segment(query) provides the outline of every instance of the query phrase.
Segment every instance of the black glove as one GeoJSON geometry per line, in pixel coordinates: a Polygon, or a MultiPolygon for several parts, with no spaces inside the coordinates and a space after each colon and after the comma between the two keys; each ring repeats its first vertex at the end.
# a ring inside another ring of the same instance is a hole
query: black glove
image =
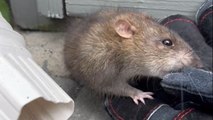
{"type": "Polygon", "coordinates": [[[178,97],[179,96],[182,101],[190,101],[195,103],[199,106],[205,107],[205,109],[207,109],[211,111],[213,110],[213,79],[212,72],[198,69],[190,68],[186,68],[180,73],[174,73],[166,75],[161,82],[161,85],[166,92],[178,97]]]}
{"type": "Polygon", "coordinates": [[[153,120],[178,120],[182,119],[195,120],[210,120],[213,118],[210,115],[197,110],[198,109],[192,108],[195,106],[192,102],[181,101],[180,96],[172,95],[171,95],[164,91],[164,88],[161,87],[161,80],[155,78],[147,79],[146,78],[141,80],[136,84],[134,85],[136,88],[141,89],[141,87],[143,91],[150,91],[154,92],[154,100],[145,99],[146,104],[141,103],[137,105],[133,102],[131,98],[125,97],[106,97],[105,104],[106,109],[109,114],[115,120],[140,120],[144,119],[144,120],[148,119],[153,120]]]}

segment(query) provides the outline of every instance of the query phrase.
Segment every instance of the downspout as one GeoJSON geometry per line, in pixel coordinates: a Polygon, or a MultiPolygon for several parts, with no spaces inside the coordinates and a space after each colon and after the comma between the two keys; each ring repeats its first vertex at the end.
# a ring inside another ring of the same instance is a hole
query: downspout
{"type": "Polygon", "coordinates": [[[13,30],[9,23],[7,23],[0,13],[0,120],[61,120],[67,120],[72,114],[74,110],[74,101],[55,83],[53,79],[50,78],[34,61],[29,51],[25,48],[25,44],[24,39],[21,35],[13,30]]]}

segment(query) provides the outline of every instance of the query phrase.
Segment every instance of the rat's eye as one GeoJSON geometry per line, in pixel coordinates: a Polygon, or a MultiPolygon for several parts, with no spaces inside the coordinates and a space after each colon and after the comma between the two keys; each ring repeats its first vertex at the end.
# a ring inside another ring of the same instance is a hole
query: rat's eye
{"type": "Polygon", "coordinates": [[[162,39],[162,44],[163,44],[167,46],[172,46],[173,44],[171,40],[169,39],[164,39],[163,41],[162,39]]]}

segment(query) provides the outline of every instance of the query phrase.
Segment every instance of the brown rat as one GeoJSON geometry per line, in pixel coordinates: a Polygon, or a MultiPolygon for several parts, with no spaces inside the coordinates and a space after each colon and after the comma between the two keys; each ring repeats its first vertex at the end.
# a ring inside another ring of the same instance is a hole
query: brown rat
{"type": "Polygon", "coordinates": [[[71,73],[72,79],[78,80],[82,80],[93,89],[99,92],[114,95],[131,97],[137,105],[139,100],[144,103],[144,98],[152,99],[152,92],[144,92],[133,87],[128,84],[129,79],[137,75],[161,77],[170,72],[178,70],[186,66],[191,66],[198,67],[202,66],[201,61],[188,44],[178,35],[165,27],[160,25],[150,17],[139,12],[121,11],[115,11],[103,11],[90,16],[84,20],[80,21],[73,26],[71,26],[71,31],[69,31],[66,39],[64,52],[65,62],[71,73]]]}

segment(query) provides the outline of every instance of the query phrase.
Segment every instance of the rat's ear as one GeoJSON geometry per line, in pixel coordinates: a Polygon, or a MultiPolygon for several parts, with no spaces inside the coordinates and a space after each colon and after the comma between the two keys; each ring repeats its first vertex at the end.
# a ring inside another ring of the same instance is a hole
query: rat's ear
{"type": "Polygon", "coordinates": [[[136,30],[135,26],[131,25],[128,21],[124,20],[120,20],[116,21],[114,29],[115,29],[116,33],[120,36],[124,38],[131,38],[134,34],[136,30]]]}

